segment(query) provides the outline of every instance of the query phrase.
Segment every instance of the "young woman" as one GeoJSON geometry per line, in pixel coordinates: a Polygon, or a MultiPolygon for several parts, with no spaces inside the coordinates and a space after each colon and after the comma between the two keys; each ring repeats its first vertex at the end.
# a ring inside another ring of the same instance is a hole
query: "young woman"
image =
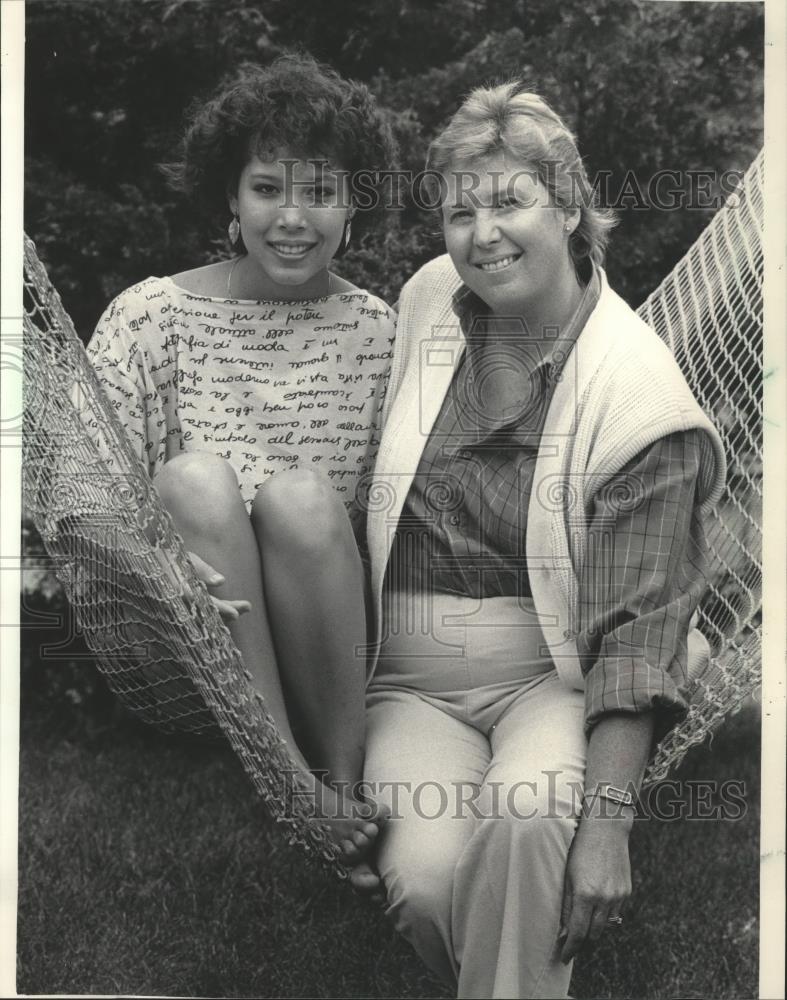
{"type": "MultiPolygon", "coordinates": [[[[389,128],[368,91],[306,57],[287,54],[265,68],[249,65],[194,113],[183,143],[181,162],[168,167],[172,180],[194,204],[223,217],[235,255],[230,259],[163,277],[150,277],[122,293],[104,312],[89,347],[91,361],[149,472],[295,760],[302,767],[327,771],[331,782],[354,784],[362,773],[366,626],[363,570],[353,527],[358,524],[354,485],[371,467],[377,442],[373,432],[391,356],[393,317],[385,303],[334,274],[329,265],[374,213],[356,212],[352,191],[362,170],[366,193],[374,189],[375,173],[390,166],[395,152],[389,128]]],[[[349,865],[359,863],[379,829],[330,788],[314,782],[319,815],[328,821],[349,865]]]]}
{"type": "Polygon", "coordinates": [[[473,92],[430,148],[428,166],[440,180],[447,255],[427,264],[405,286],[400,299],[396,346],[369,508],[368,537],[380,652],[367,691],[366,780],[394,810],[379,844],[378,865],[387,890],[389,915],[429,966],[466,997],[565,997],[576,951],[618,923],[631,886],[628,847],[636,794],[652,744],[687,708],[681,694],[693,646],[689,621],[705,586],[702,512],[721,494],[725,473],[720,439],[693,398],[668,348],[609,287],[602,266],[610,219],[585,194],[591,189],[571,133],[545,101],[515,82],[473,92]]]}

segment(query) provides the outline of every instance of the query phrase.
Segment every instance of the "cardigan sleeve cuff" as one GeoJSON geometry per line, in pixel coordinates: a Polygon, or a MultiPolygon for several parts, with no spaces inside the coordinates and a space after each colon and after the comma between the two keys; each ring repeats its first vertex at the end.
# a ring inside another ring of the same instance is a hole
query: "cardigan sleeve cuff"
{"type": "Polygon", "coordinates": [[[656,712],[655,737],[658,741],[687,714],[688,708],[687,701],[671,677],[659,668],[649,665],[643,658],[599,658],[585,677],[585,728],[588,735],[597,722],[607,714],[614,713],[640,714],[651,711],[656,712]]]}

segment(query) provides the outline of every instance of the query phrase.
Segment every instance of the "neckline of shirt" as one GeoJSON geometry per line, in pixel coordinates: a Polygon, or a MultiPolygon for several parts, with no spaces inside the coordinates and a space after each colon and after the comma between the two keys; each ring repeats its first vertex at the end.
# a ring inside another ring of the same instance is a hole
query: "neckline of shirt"
{"type": "Polygon", "coordinates": [[[373,297],[366,289],[357,289],[353,291],[338,291],[325,296],[312,298],[293,300],[251,299],[229,298],[222,296],[209,296],[190,291],[177,284],[171,276],[164,276],[157,279],[169,285],[179,293],[191,299],[232,306],[260,306],[264,307],[275,306],[304,307],[327,302],[342,296],[362,296],[368,298],[373,297]]]}

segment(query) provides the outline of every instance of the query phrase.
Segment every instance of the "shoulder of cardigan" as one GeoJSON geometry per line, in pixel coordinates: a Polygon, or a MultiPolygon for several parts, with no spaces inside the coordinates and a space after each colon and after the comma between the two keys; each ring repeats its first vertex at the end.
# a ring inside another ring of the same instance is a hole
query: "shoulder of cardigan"
{"type": "Polygon", "coordinates": [[[448,254],[443,254],[427,262],[405,283],[402,289],[402,296],[411,296],[425,289],[430,296],[435,294],[441,286],[453,286],[452,291],[456,290],[462,283],[460,278],[448,254]]]}
{"type": "Polygon", "coordinates": [[[460,325],[453,308],[453,294],[463,284],[448,255],[443,255],[422,266],[404,285],[400,298],[399,323],[407,328],[414,316],[422,331],[424,318],[445,320],[448,325],[460,325]]]}
{"type": "Polygon", "coordinates": [[[701,505],[704,509],[717,502],[723,491],[726,475],[726,459],[721,439],[715,427],[694,396],[678,363],[668,345],[607,285],[609,306],[604,322],[612,328],[613,340],[610,349],[599,369],[596,390],[603,400],[606,417],[602,424],[594,454],[594,462],[602,456],[601,467],[619,463],[621,446],[628,447],[627,459],[638,453],[630,448],[644,448],[659,437],[671,432],[696,428],[703,431],[703,473],[698,484],[701,505]],[[629,409],[636,413],[649,414],[653,425],[648,429],[641,427],[622,444],[617,423],[629,424],[629,409]]]}
{"type": "Polygon", "coordinates": [[[387,397],[383,415],[385,420],[390,414],[393,401],[405,379],[417,376],[417,368],[421,363],[425,345],[434,339],[464,340],[459,320],[453,310],[453,294],[462,283],[448,255],[443,255],[426,263],[405,283],[400,296],[396,335],[387,397]]]}

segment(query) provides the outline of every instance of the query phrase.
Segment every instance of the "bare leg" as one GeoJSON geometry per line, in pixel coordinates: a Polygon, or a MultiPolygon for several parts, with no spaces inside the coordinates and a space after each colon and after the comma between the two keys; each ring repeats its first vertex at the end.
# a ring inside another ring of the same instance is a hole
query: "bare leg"
{"type": "Polygon", "coordinates": [[[366,640],[363,569],[345,507],[325,476],[306,470],[295,470],[274,476],[259,490],[250,515],[260,546],[265,593],[277,657],[287,697],[297,709],[304,734],[303,747],[313,765],[328,772],[332,780],[354,784],[362,778],[365,731],[365,653],[359,652],[366,640]]]}
{"type": "MultiPolygon", "coordinates": [[[[193,452],[178,456],[167,463],[156,477],[156,486],[187,548],[197,554],[224,577],[224,583],[211,590],[219,598],[249,600],[253,610],[229,625],[233,639],[297,765],[306,772],[310,766],[295,742],[287,711],[266,604],[257,538],[239,491],[234,471],[228,463],[209,453],[193,452]]],[[[377,832],[377,826],[351,814],[351,810],[329,789],[315,781],[315,800],[321,818],[327,820],[349,863],[354,863],[368,850],[377,832]]],[[[307,663],[294,684],[290,684],[300,716],[299,686],[312,676],[307,663]]],[[[351,754],[343,751],[337,756],[351,766],[351,754]]],[[[292,613],[298,620],[302,610],[297,604],[292,613]]],[[[285,634],[296,629],[285,622],[285,634]]],[[[355,745],[360,738],[355,734],[348,743],[355,745]]],[[[360,773],[344,780],[356,781],[360,773]]]]}
{"type": "MultiPolygon", "coordinates": [[[[262,591],[256,540],[239,491],[236,476],[228,463],[208,453],[194,452],[178,456],[166,463],[155,479],[156,488],[188,550],[194,552],[225,577],[225,583],[211,589],[211,593],[220,598],[249,600],[253,610],[228,626],[234,641],[283,738],[287,741],[293,755],[298,755],[286,711],[262,591]]],[[[302,766],[306,763],[299,755],[296,763],[302,766]]]]}
{"type": "MultiPolygon", "coordinates": [[[[328,772],[330,779],[351,789],[344,797],[352,808],[358,801],[352,790],[362,777],[365,736],[365,704],[366,658],[362,650],[366,640],[364,573],[347,511],[326,477],[308,470],[294,470],[273,476],[260,488],[250,513],[260,548],[267,605],[285,693],[298,719],[306,753],[315,766],[328,772]]],[[[364,859],[371,853],[379,822],[387,816],[387,808],[374,813],[375,822],[351,834],[356,853],[344,842],[344,852],[355,865],[351,883],[366,894],[376,891],[380,879],[364,859]]],[[[329,811],[330,788],[323,812],[329,811]]]]}

